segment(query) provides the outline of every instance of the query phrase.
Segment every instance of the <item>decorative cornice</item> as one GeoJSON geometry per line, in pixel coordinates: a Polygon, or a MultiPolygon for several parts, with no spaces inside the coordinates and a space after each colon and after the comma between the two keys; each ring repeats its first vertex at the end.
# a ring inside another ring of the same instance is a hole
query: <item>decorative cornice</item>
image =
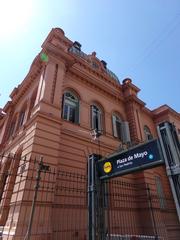
{"type": "Polygon", "coordinates": [[[62,62],[63,60],[67,68],[70,68],[76,61],[76,59],[72,56],[69,54],[67,53],[69,52],[61,51],[63,50],[59,48],[51,43],[48,42],[45,47],[45,52],[46,50],[47,54],[51,55],[57,59],[57,61],[61,60],[62,62]]]}
{"type": "Polygon", "coordinates": [[[154,119],[156,119],[161,116],[170,114],[171,115],[172,115],[178,119],[179,121],[180,119],[180,114],[173,109],[167,105],[165,105],[167,104],[163,105],[153,110],[152,112],[154,116],[154,119]]]}
{"type": "Polygon", "coordinates": [[[108,90],[109,92],[109,87],[113,87],[112,86],[117,89],[119,92],[120,95],[121,93],[122,86],[118,83],[112,78],[107,76],[108,75],[104,73],[94,69],[83,59],[79,58],[78,57],[74,55],[69,53],[70,52],[65,52],[55,46],[50,43],[48,43],[46,44],[46,48],[47,54],[49,51],[49,54],[55,57],[59,60],[59,59],[63,60],[66,66],[67,70],[67,72],[69,71],[74,72],[74,70],[77,71],[81,72],[82,74],[86,75],[89,79],[91,74],[92,81],[95,81],[96,78],[97,80],[96,82],[99,86],[101,81],[102,88],[103,90],[105,84],[107,83],[111,85],[111,86],[108,86],[108,90]],[[88,71],[88,75],[87,73],[88,71]]]}
{"type": "Polygon", "coordinates": [[[110,87],[108,86],[103,85],[103,83],[94,78],[88,74],[84,72],[78,71],[74,69],[71,69],[68,73],[68,75],[72,76],[74,80],[79,82],[80,81],[88,87],[89,87],[98,91],[108,96],[115,101],[119,101],[124,102],[124,99],[122,95],[120,95],[120,90],[119,92],[114,90],[115,91],[110,91],[110,87]]]}
{"type": "Polygon", "coordinates": [[[118,89],[122,89],[121,85],[118,83],[112,78],[107,76],[108,75],[104,73],[106,72],[102,72],[98,70],[92,68],[87,62],[80,59],[78,60],[77,58],[76,64],[72,67],[78,66],[82,70],[88,71],[89,74],[94,75],[92,76],[100,79],[98,80],[102,79],[103,81],[103,83],[108,83],[112,85],[114,87],[118,89]]]}
{"type": "MultiPolygon", "coordinates": [[[[31,65],[30,69],[24,80],[17,86],[19,87],[15,87],[11,93],[10,96],[12,100],[13,104],[16,104],[20,99],[27,91],[34,82],[36,78],[40,75],[43,65],[41,61],[40,60],[40,56],[38,55],[34,60],[32,64],[31,65]]],[[[8,110],[9,102],[5,105],[4,110],[6,112],[8,110]]]]}
{"type": "Polygon", "coordinates": [[[100,61],[97,57],[96,59],[96,54],[94,51],[92,54],[88,55],[83,52],[78,48],[78,49],[74,46],[73,46],[67,51],[78,59],[81,60],[89,66],[87,67],[89,67],[105,77],[114,81],[119,85],[120,83],[118,78],[112,71],[107,68],[107,63],[103,60],[100,61]]]}
{"type": "Polygon", "coordinates": [[[143,107],[142,110],[144,112],[150,116],[151,117],[153,117],[153,114],[151,110],[146,107],[143,107]]]}
{"type": "MultiPolygon", "coordinates": [[[[76,54],[75,54],[67,49],[65,49],[60,46],[53,44],[52,40],[54,36],[54,34],[52,30],[51,32],[43,45],[44,51],[51,56],[51,55],[57,58],[57,60],[61,59],[62,62],[62,59],[69,70],[74,64],[80,66],[80,68],[85,69],[85,70],[99,78],[101,78],[113,86],[117,88],[121,88],[121,87],[120,83],[115,80],[111,71],[107,69],[103,69],[103,63],[99,60],[92,54],[93,55],[87,55],[82,52],[86,57],[82,57],[76,54]],[[101,67],[97,68],[93,68],[91,64],[90,63],[90,59],[93,59],[94,57],[97,62],[98,60],[99,65],[102,65],[101,67]]],[[[65,35],[61,36],[61,40],[66,37],[63,36],[65,35]]],[[[72,46],[72,42],[68,42],[70,43],[68,44],[72,46]]]]}
{"type": "Polygon", "coordinates": [[[127,102],[134,102],[138,104],[142,107],[146,106],[145,105],[145,103],[141,100],[138,98],[136,98],[138,97],[134,95],[130,95],[126,97],[125,100],[127,102]]]}
{"type": "Polygon", "coordinates": [[[41,46],[42,48],[46,48],[47,47],[47,43],[49,43],[53,41],[53,39],[56,40],[60,41],[58,42],[61,43],[68,48],[72,46],[73,44],[73,42],[65,36],[65,35],[64,31],[60,28],[53,28],[50,32],[45,40],[41,46]]]}
{"type": "Polygon", "coordinates": [[[8,101],[4,107],[3,110],[6,114],[11,107],[12,109],[13,103],[12,101],[8,101]]]}
{"type": "MultiPolygon", "coordinates": [[[[115,80],[114,76],[113,78],[113,74],[110,70],[106,69],[102,69],[104,68],[102,66],[97,68],[93,67],[93,66],[89,60],[93,58],[89,56],[91,55],[86,55],[87,57],[82,57],[82,58],[77,55],[74,54],[69,51],[69,55],[70,54],[76,58],[76,63],[80,65],[83,68],[87,70],[91,73],[98,76],[100,78],[101,78],[115,86],[119,87],[120,85],[119,81],[115,80]]],[[[103,65],[101,61],[96,59],[99,63],[99,64],[103,65]]],[[[84,53],[83,54],[85,55],[84,53]]],[[[115,77],[115,74],[114,75],[115,77]]]]}

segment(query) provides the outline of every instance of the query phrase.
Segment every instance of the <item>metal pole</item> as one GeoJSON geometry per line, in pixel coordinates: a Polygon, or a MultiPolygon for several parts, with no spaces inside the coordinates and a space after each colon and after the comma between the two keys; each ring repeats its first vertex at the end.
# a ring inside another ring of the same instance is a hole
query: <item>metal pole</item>
{"type": "MultiPolygon", "coordinates": [[[[180,222],[180,202],[179,198],[180,194],[179,188],[176,186],[174,181],[176,177],[174,176],[180,176],[180,170],[179,161],[180,161],[178,152],[176,152],[176,149],[172,138],[173,134],[171,131],[171,127],[170,127],[172,124],[168,122],[164,122],[166,123],[161,124],[157,127],[159,139],[160,139],[161,149],[162,147],[163,155],[165,160],[167,175],[169,179],[170,184],[176,208],[177,214],[180,222]],[[175,170],[176,172],[173,171],[175,170]],[[177,163],[178,161],[178,165],[177,163]]],[[[175,143],[179,146],[179,142],[175,143]]],[[[179,140],[177,139],[176,139],[177,141],[179,140]]]]}
{"type": "Polygon", "coordinates": [[[96,240],[96,211],[95,213],[96,208],[95,203],[96,196],[96,191],[95,174],[95,158],[94,154],[93,154],[89,156],[88,163],[88,240],[96,240]]]}
{"type": "Polygon", "coordinates": [[[31,210],[29,221],[29,222],[26,235],[24,239],[25,240],[30,240],[32,226],[34,214],[36,201],[37,199],[37,195],[39,187],[39,183],[41,178],[40,177],[43,165],[43,163],[42,158],[43,160],[42,156],[41,158],[38,169],[37,170],[36,182],[34,194],[33,199],[31,210]]]}

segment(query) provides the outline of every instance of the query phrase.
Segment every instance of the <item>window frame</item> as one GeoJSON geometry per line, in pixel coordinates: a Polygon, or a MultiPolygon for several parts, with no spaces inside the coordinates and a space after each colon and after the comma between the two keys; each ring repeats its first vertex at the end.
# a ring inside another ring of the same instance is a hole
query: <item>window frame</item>
{"type": "Polygon", "coordinates": [[[144,125],[143,131],[144,131],[145,140],[148,141],[152,140],[153,138],[153,136],[150,129],[147,125],[144,125]]]}
{"type": "Polygon", "coordinates": [[[67,121],[75,124],[79,124],[80,120],[79,113],[79,97],[73,92],[69,90],[66,90],[63,95],[62,110],[62,118],[67,121]],[[69,94],[71,96],[66,96],[69,94]],[[67,114],[66,112],[67,109],[67,114]]]}

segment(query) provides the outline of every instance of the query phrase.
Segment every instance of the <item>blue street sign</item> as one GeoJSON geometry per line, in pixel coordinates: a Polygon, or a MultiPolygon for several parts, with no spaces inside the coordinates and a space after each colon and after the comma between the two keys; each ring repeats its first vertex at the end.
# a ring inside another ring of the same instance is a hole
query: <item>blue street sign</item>
{"type": "Polygon", "coordinates": [[[106,179],[112,177],[119,176],[141,170],[143,170],[164,164],[164,160],[162,156],[160,145],[157,139],[155,139],[143,144],[137,146],[127,150],[120,153],[114,154],[105,159],[99,160],[97,163],[97,168],[100,179],[106,179]]]}

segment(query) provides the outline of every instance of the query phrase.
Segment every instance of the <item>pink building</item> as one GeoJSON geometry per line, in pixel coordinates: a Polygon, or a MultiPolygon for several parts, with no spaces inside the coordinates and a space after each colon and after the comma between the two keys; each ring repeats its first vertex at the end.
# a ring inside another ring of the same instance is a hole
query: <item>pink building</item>
{"type": "MultiPolygon", "coordinates": [[[[160,107],[152,111],[147,108],[142,100],[138,98],[139,88],[133,84],[131,79],[125,79],[121,84],[115,74],[107,68],[107,64],[96,57],[96,53],[86,54],[81,50],[81,45],[77,42],[73,42],[66,37],[62,29],[54,27],[42,45],[42,51],[34,60],[27,75],[20,85],[14,89],[10,95],[11,99],[0,111],[0,151],[1,155],[0,194],[1,199],[0,206],[0,223],[3,239],[31,239],[35,240],[76,239],[87,239],[87,157],[93,153],[105,156],[126,147],[128,142],[137,144],[157,137],[157,124],[166,121],[174,123],[180,135],[180,114],[166,105],[160,107]],[[27,232],[30,225],[34,194],[39,160],[43,155],[43,163],[50,167],[41,171],[41,177],[36,199],[31,231],[27,232]],[[101,132],[100,141],[92,140],[91,131],[96,128],[101,132]],[[27,237],[31,232],[31,238],[27,237]]],[[[109,212],[109,219],[112,224],[112,233],[124,236],[153,236],[157,234],[161,239],[180,240],[180,227],[171,191],[166,173],[165,167],[161,166],[150,170],[124,176],[110,182],[109,193],[109,212]],[[147,184],[150,189],[151,201],[147,192],[147,184]]]]}

